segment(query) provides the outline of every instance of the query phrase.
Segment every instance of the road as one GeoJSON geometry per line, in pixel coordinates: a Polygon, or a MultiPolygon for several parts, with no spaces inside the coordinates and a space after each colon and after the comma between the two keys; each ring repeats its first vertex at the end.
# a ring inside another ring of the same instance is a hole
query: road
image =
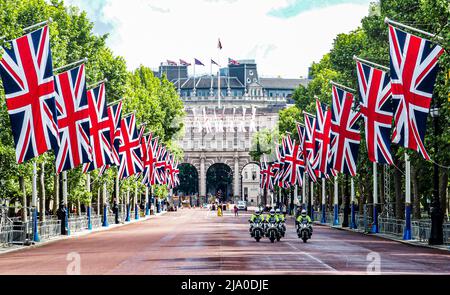
{"type": "Polygon", "coordinates": [[[0,255],[0,274],[64,274],[74,269],[72,262],[66,259],[80,255],[80,273],[85,275],[94,274],[116,275],[125,274],[190,274],[228,274],[232,275],[241,274],[365,274],[373,258],[380,258],[380,267],[370,268],[386,274],[450,274],[450,253],[443,251],[411,246],[371,236],[319,226],[315,227],[313,238],[307,244],[303,244],[295,234],[292,221],[288,222],[287,237],[280,242],[272,244],[266,239],[257,244],[248,234],[248,214],[243,213],[238,218],[227,212],[223,217],[218,217],[212,212],[200,209],[183,209],[160,217],[75,238],[62,240],[37,247],[0,255]]]}

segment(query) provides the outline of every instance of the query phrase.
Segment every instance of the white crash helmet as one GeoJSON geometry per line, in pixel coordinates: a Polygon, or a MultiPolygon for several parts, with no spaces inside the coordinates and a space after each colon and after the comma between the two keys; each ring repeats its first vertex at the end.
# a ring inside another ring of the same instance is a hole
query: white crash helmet
{"type": "Polygon", "coordinates": [[[281,214],[281,210],[280,209],[276,209],[275,213],[277,214],[281,214]]]}
{"type": "Polygon", "coordinates": [[[259,214],[261,213],[258,207],[255,211],[256,216],[257,215],[261,215],[259,214]]]}
{"type": "Polygon", "coordinates": [[[275,214],[275,210],[273,209],[271,209],[269,213],[271,214],[269,215],[274,215],[275,214]]]}
{"type": "Polygon", "coordinates": [[[301,212],[301,214],[304,218],[307,214],[307,212],[304,208],[301,212]]]}

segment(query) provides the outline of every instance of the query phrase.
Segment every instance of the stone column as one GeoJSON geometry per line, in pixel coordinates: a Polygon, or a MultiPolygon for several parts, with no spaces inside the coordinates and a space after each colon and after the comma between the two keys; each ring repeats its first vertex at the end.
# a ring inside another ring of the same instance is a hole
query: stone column
{"type": "Polygon", "coordinates": [[[239,157],[236,155],[235,154],[234,161],[234,197],[236,197],[240,196],[240,180],[239,161],[239,157]]]}
{"type": "Polygon", "coordinates": [[[205,159],[204,155],[201,155],[200,158],[200,172],[199,179],[200,189],[199,187],[200,192],[200,196],[206,197],[206,178],[205,163],[205,159]]]}

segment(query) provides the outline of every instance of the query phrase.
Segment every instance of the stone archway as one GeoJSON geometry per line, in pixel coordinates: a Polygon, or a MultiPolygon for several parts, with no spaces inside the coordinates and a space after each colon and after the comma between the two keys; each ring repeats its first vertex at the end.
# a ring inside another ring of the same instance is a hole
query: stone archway
{"type": "Polygon", "coordinates": [[[231,200],[233,195],[233,186],[232,188],[233,180],[233,172],[230,166],[224,163],[215,163],[210,165],[206,173],[206,192],[208,196],[212,196],[214,197],[220,194],[220,201],[226,202],[231,200]]]}

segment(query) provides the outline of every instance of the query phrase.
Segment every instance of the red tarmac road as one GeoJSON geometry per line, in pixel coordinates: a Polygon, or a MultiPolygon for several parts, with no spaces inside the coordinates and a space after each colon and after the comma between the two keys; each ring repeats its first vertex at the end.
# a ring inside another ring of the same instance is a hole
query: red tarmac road
{"type": "Polygon", "coordinates": [[[206,210],[183,209],[157,218],[79,237],[55,242],[38,247],[0,255],[0,274],[66,274],[69,265],[68,254],[74,252],[80,255],[80,274],[107,274],[111,275],[130,274],[203,274],[207,275],[214,274],[366,274],[369,264],[373,263],[373,258],[380,258],[380,272],[388,274],[450,274],[450,253],[443,251],[411,246],[371,236],[324,227],[316,226],[312,239],[306,245],[297,238],[292,221],[288,223],[287,237],[280,242],[272,244],[267,238],[258,243],[250,238],[248,231],[248,213],[235,218],[230,212],[221,218],[206,210]]]}

